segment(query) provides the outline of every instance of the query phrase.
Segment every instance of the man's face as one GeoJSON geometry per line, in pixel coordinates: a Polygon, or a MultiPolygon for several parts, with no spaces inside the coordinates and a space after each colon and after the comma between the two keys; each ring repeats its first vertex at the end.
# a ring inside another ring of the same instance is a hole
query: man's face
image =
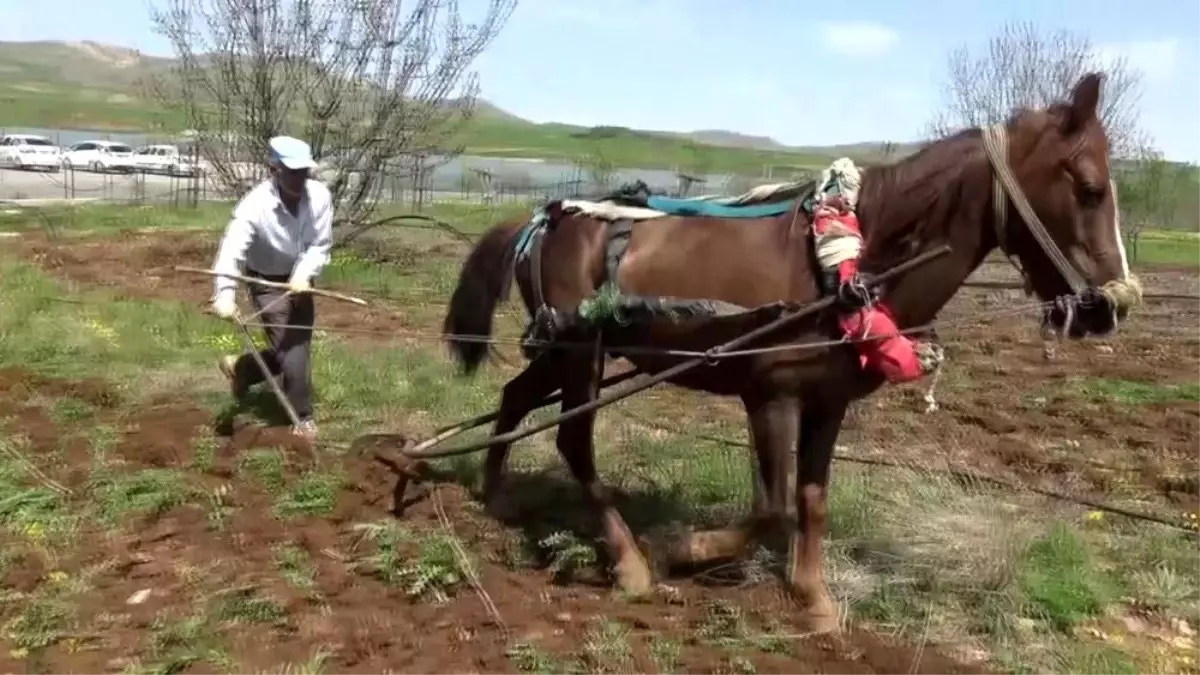
{"type": "Polygon", "coordinates": [[[279,163],[272,163],[272,169],[278,189],[282,193],[292,197],[297,197],[303,194],[305,186],[309,173],[309,169],[300,169],[296,170],[288,168],[279,163]]]}

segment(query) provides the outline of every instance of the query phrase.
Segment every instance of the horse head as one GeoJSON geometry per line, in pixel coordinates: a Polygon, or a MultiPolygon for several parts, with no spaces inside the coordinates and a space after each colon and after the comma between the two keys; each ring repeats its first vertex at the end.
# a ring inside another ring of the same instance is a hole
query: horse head
{"type": "Polygon", "coordinates": [[[1114,332],[1120,320],[1142,300],[1139,281],[1130,272],[1121,235],[1115,182],[1111,176],[1108,137],[1098,114],[1103,76],[1093,72],[1081,78],[1068,99],[1040,110],[1019,113],[1006,128],[1010,138],[1006,157],[996,150],[1000,126],[984,130],[985,146],[1009,199],[997,199],[997,238],[1002,251],[1019,259],[1028,285],[1044,301],[1058,301],[1046,317],[1055,328],[1075,339],[1114,332]],[[1003,179],[1005,159],[1015,186],[1003,179]]]}

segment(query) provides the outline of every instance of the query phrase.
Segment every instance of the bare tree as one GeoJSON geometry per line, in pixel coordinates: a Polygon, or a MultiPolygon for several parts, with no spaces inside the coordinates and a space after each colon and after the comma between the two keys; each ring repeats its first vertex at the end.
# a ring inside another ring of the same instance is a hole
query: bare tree
{"type": "Polygon", "coordinates": [[[613,188],[613,184],[617,176],[618,170],[615,164],[604,152],[599,142],[594,142],[587,151],[576,159],[574,163],[586,178],[590,189],[603,193],[613,188]]]}
{"type": "Polygon", "coordinates": [[[383,186],[398,173],[421,180],[429,156],[445,161],[460,153],[461,131],[470,120],[478,90],[477,76],[468,68],[498,34],[514,8],[517,0],[484,0],[481,15],[467,24],[453,0],[163,0],[151,10],[155,30],[171,42],[176,58],[171,67],[152,80],[153,92],[164,106],[179,111],[192,129],[218,189],[230,190],[260,176],[247,169],[262,165],[269,137],[289,132],[309,140],[323,167],[318,176],[326,181],[339,204],[338,222],[363,227],[372,219],[383,186]]]}
{"type": "Polygon", "coordinates": [[[678,172],[697,177],[704,177],[713,170],[714,159],[711,146],[698,143],[693,140],[687,140],[684,144],[685,159],[683,164],[678,168],[678,172]]]}
{"type": "Polygon", "coordinates": [[[936,137],[948,135],[963,127],[981,126],[1005,121],[1015,108],[1044,106],[1063,98],[1085,72],[1105,71],[1100,115],[1108,133],[1112,155],[1119,157],[1135,157],[1149,144],[1139,124],[1137,108],[1141,93],[1142,74],[1123,58],[1105,60],[1088,38],[1065,30],[1044,32],[1032,23],[1009,23],[978,52],[964,46],[951,53],[948,62],[948,73],[944,88],[945,105],[931,123],[932,134],[936,137]]]}
{"type": "Polygon", "coordinates": [[[1118,202],[1121,214],[1121,227],[1129,244],[1130,257],[1134,262],[1138,259],[1142,233],[1148,228],[1172,229],[1180,226],[1181,205],[1187,205],[1195,192],[1192,165],[1166,161],[1158,151],[1148,150],[1141,158],[1120,168],[1117,178],[1118,190],[1118,202]]]}

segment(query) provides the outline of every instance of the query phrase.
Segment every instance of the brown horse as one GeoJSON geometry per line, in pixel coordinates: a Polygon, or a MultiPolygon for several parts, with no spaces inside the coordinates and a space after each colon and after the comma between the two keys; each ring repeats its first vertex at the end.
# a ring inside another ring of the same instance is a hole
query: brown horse
{"type": "MultiPolygon", "coordinates": [[[[857,209],[868,241],[862,259],[865,272],[879,272],[901,260],[948,243],[951,252],[886,284],[883,290],[901,329],[929,324],[986,256],[998,246],[1022,268],[1030,289],[1045,301],[1068,298],[1049,318],[1075,338],[1111,332],[1141,295],[1126,263],[1111,186],[1107,135],[1096,114],[1103,76],[1089,73],[1076,85],[1069,99],[1043,109],[1018,111],[1004,126],[969,130],[931,144],[901,162],[865,170],[857,209]]],[[[484,343],[455,340],[460,335],[490,336],[493,315],[514,277],[531,317],[546,307],[570,314],[606,281],[615,281],[624,295],[712,299],[751,309],[780,302],[809,303],[821,297],[806,212],[795,210],[780,216],[752,219],[667,216],[624,225],[629,243],[613,280],[607,278],[614,223],[579,213],[559,213],[532,256],[518,260],[513,253],[522,223],[506,222],[489,229],[466,259],[443,326],[448,343],[468,374],[488,356],[484,343]]],[[[786,586],[805,607],[813,631],[837,629],[837,610],[824,579],[821,546],[826,533],[827,493],[832,453],[849,404],[880,387],[883,378],[862,370],[851,345],[745,355],[702,366],[670,381],[685,387],[743,399],[765,499],[749,526],[695,535],[676,549],[676,559],[738,555],[769,523],[772,531],[786,530],[787,457],[797,451],[795,498],[799,528],[791,527],[786,586]]],[[[601,520],[618,584],[629,593],[645,593],[653,586],[649,566],[597,478],[593,452],[593,411],[560,424],[556,445],[601,520]]],[[[604,363],[600,353],[549,348],[535,355],[524,371],[505,385],[495,434],[512,431],[540,399],[561,388],[563,411],[595,400],[604,363]]],[[[654,321],[626,343],[648,348],[705,349],[734,336],[702,328],[682,329],[666,319],[654,321]]],[[[829,311],[781,330],[772,342],[838,339],[835,317],[829,311]]],[[[485,465],[484,493],[490,507],[497,502],[509,446],[491,446],[485,465]]],[[[679,356],[645,353],[623,355],[645,373],[656,373],[682,361],[679,356]]]]}

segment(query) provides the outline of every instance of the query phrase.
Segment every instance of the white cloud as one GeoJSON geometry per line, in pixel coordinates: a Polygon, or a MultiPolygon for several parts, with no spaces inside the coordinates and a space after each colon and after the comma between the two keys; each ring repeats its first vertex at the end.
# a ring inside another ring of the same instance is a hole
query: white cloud
{"type": "Polygon", "coordinates": [[[890,51],[898,44],[900,37],[897,31],[885,25],[873,22],[852,22],[820,22],[819,27],[819,35],[821,40],[828,49],[846,56],[880,56],[890,51]]]}
{"type": "Polygon", "coordinates": [[[1096,51],[1100,60],[1105,63],[1110,63],[1123,58],[1129,66],[1142,72],[1147,79],[1156,80],[1166,80],[1171,78],[1182,55],[1182,46],[1176,38],[1164,38],[1166,39],[1135,41],[1099,45],[1096,51]]]}

